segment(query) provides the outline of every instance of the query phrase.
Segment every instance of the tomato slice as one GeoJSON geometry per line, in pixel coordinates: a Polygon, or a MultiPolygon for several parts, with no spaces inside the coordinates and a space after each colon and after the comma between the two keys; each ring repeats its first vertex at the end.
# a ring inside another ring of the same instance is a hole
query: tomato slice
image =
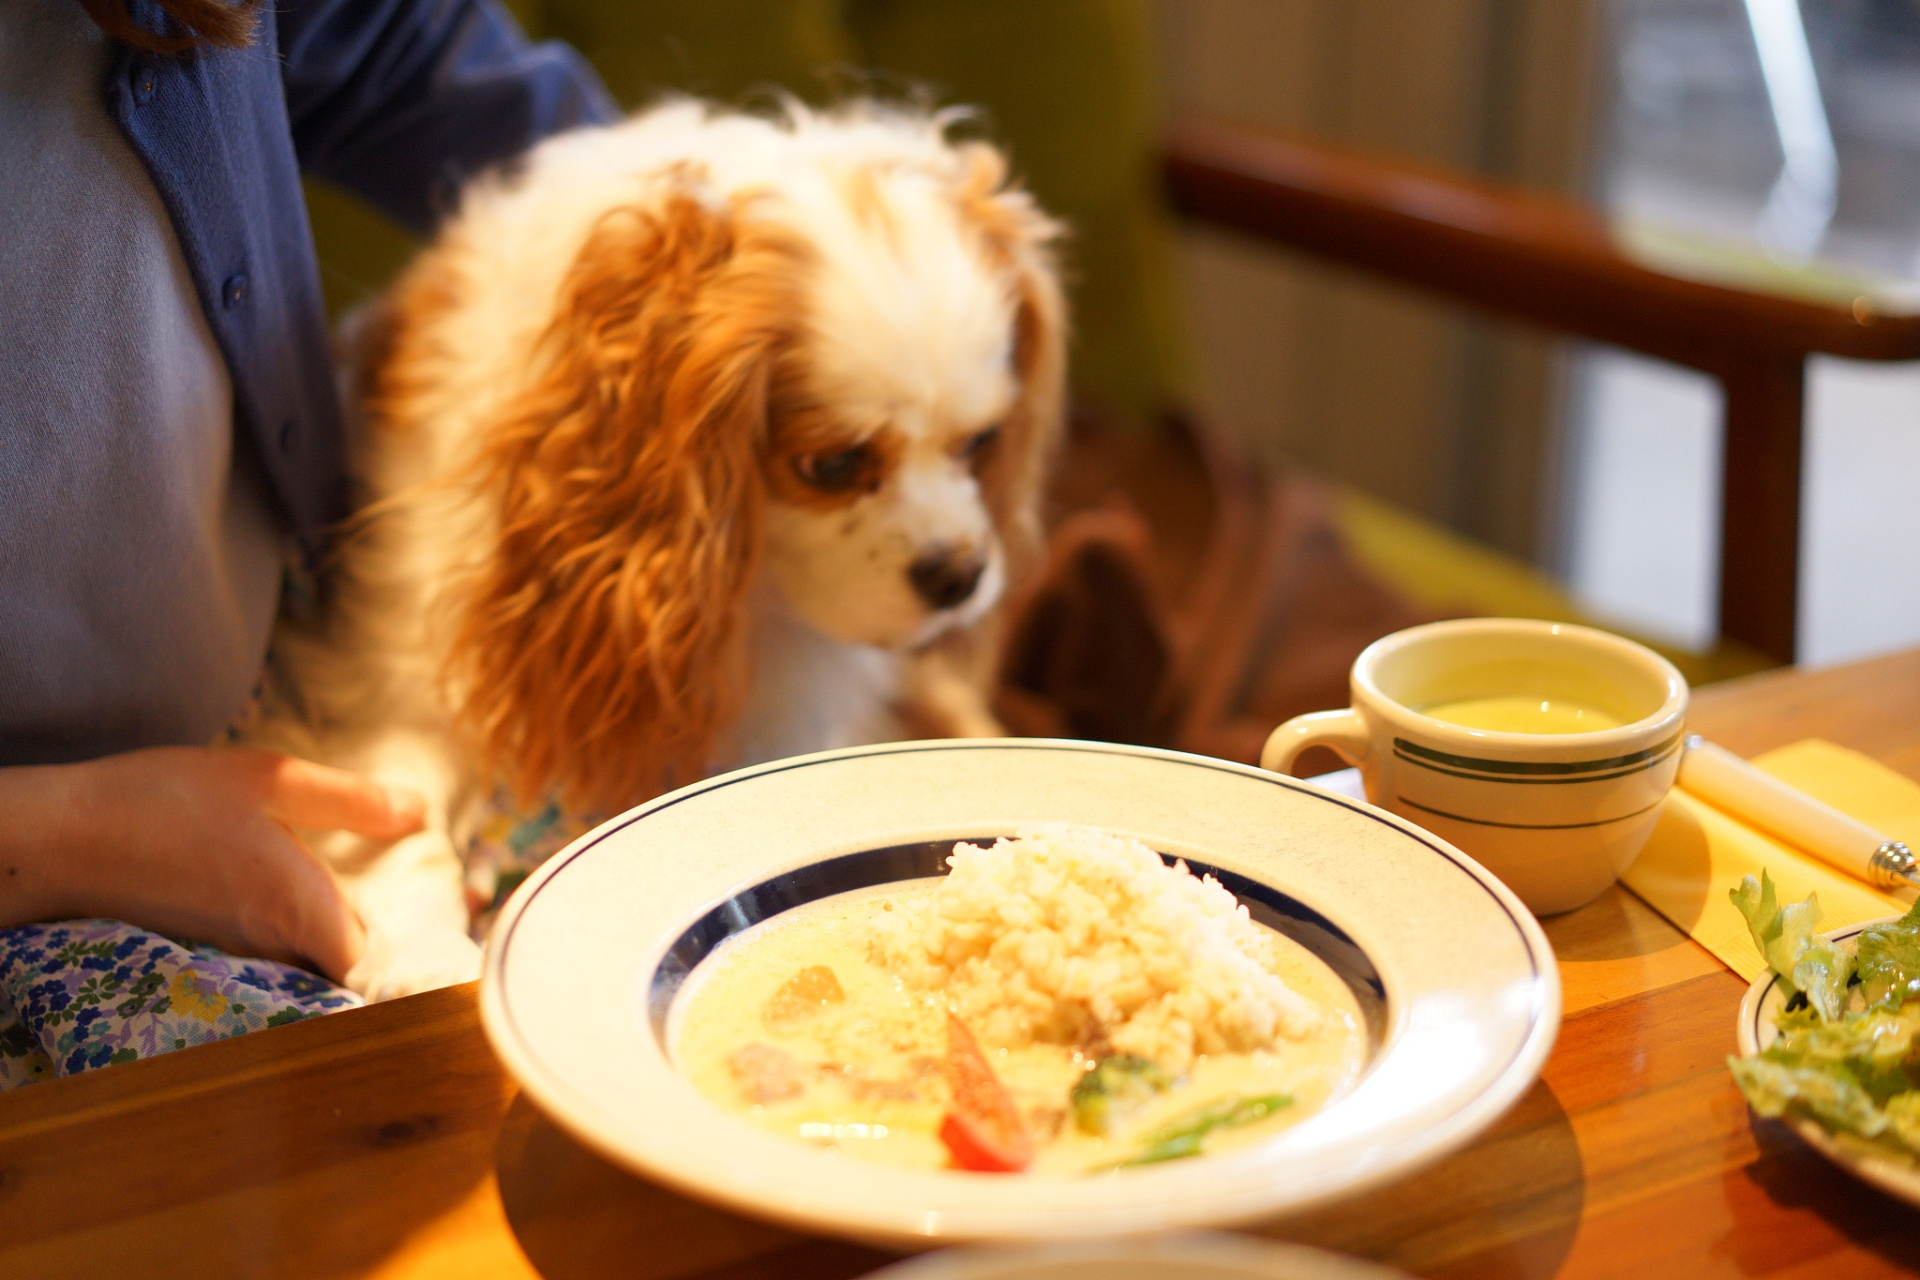
{"type": "Polygon", "coordinates": [[[938,1132],[956,1168],[984,1172],[1017,1172],[1031,1165],[1036,1147],[1013,1102],[964,1022],[949,1012],[945,1074],[954,1100],[938,1132]]]}

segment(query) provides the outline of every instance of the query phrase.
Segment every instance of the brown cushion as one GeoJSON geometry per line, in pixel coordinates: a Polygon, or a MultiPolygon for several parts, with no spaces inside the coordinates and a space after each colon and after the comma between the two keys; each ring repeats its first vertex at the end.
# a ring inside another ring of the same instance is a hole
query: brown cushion
{"type": "MultiPolygon", "coordinates": [[[[1055,512],[1045,569],[1012,611],[993,705],[1014,733],[1165,745],[1252,763],[1272,726],[1297,713],[1346,705],[1346,670],[1362,648],[1384,634],[1435,616],[1417,609],[1354,560],[1342,543],[1325,486],[1299,471],[1264,465],[1234,439],[1204,425],[1172,423],[1148,437],[1079,420],[1053,489],[1055,512]]],[[[1308,772],[1336,765],[1326,757],[1306,762],[1308,772]]]]}

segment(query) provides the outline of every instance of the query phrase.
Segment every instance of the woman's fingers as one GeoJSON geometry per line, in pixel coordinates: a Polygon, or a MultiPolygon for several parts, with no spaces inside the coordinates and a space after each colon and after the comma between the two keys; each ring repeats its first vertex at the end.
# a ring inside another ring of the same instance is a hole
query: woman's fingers
{"type": "Polygon", "coordinates": [[[260,750],[174,747],[153,748],[71,765],[0,769],[0,810],[8,820],[0,838],[0,925],[101,914],[175,937],[203,938],[239,955],[259,955],[311,964],[338,982],[358,961],[367,946],[364,929],[331,871],[286,828],[345,829],[377,839],[396,839],[421,828],[425,804],[412,793],[396,795],[369,778],[260,750]]]}
{"type": "MultiPolygon", "coordinates": [[[[287,827],[315,830],[344,830],[376,840],[396,839],[422,829],[427,814],[424,798],[408,789],[388,787],[368,776],[288,756],[249,751],[250,761],[263,772],[263,807],[266,816],[287,827]]],[[[263,839],[271,842],[279,874],[264,877],[274,888],[258,922],[262,935],[340,983],[365,952],[366,932],[329,869],[292,835],[277,828],[263,839]]]]}
{"type": "Polygon", "coordinates": [[[279,823],[258,814],[226,835],[224,876],[231,904],[225,919],[215,918],[201,935],[230,952],[296,963],[319,971],[338,982],[357,961],[365,950],[365,931],[331,873],[279,823]]]}
{"type": "Polygon", "coordinates": [[[283,837],[289,846],[281,858],[289,873],[285,889],[289,891],[292,916],[284,943],[296,959],[313,966],[335,983],[341,983],[366,950],[365,929],[329,871],[291,836],[283,837]]]}
{"type": "Polygon", "coordinates": [[[319,830],[342,829],[374,839],[395,839],[420,830],[425,820],[425,801],[419,794],[403,788],[390,788],[366,776],[291,757],[280,757],[268,766],[265,803],[268,814],[292,827],[319,830]]]}

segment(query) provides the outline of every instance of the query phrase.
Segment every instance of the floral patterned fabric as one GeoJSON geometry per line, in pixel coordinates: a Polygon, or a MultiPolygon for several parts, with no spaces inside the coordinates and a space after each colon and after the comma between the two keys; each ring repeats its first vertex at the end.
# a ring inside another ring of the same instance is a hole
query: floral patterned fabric
{"type": "MultiPolygon", "coordinates": [[[[360,997],[304,970],[270,961],[232,957],[210,947],[175,942],[115,920],[86,920],[0,929],[0,1090],[146,1057],[362,1004],[360,997]]],[[[503,902],[541,863],[594,823],[568,816],[552,803],[529,817],[516,813],[503,796],[495,796],[479,816],[463,850],[475,940],[481,940],[503,902]]]]}
{"type": "Polygon", "coordinates": [[[114,920],[85,920],[0,929],[0,1091],[56,1076],[64,1076],[242,1034],[363,1003],[359,997],[305,971],[277,962],[231,957],[213,949],[176,943],[114,920]]]}
{"type": "MultiPolygon", "coordinates": [[[[120,921],[94,919],[0,929],[0,1091],[238,1035],[365,1003],[361,997],[299,968],[270,961],[229,956],[209,946],[172,941],[120,921]]],[[[552,802],[529,815],[518,811],[505,792],[483,797],[472,814],[462,848],[473,938],[482,942],[501,905],[535,868],[598,820],[566,814],[552,802]]],[[[270,650],[259,685],[222,736],[227,743],[244,743],[250,728],[286,700],[279,666],[270,650]]],[[[318,598],[316,584],[291,551],[283,572],[280,608],[288,616],[310,616],[318,598]]]]}
{"type": "Polygon", "coordinates": [[[472,937],[482,943],[500,907],[539,865],[598,822],[596,818],[568,815],[552,800],[531,816],[518,813],[503,791],[481,806],[463,850],[468,901],[473,910],[472,937]]]}

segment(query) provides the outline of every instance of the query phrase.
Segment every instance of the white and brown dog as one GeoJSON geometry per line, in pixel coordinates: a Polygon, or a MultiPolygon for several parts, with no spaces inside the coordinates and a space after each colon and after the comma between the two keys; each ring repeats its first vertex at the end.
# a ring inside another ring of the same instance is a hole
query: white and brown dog
{"type": "Polygon", "coordinates": [[[466,192],[458,212],[361,329],[356,471],[372,504],[347,544],[320,633],[282,635],[277,647],[290,693],[258,738],[424,792],[429,829],[389,848],[320,839],[369,929],[371,949],[348,983],[374,999],[475,977],[457,844],[474,807],[495,794],[607,815],[713,771],[793,753],[923,733],[994,732],[976,688],[982,627],[1036,553],[1041,472],[1061,417],[1065,319],[1051,251],[1059,228],[1008,180],[1002,155],[984,143],[950,141],[952,118],[868,104],[760,118],[676,100],[616,126],[561,135],[466,192]]]}

